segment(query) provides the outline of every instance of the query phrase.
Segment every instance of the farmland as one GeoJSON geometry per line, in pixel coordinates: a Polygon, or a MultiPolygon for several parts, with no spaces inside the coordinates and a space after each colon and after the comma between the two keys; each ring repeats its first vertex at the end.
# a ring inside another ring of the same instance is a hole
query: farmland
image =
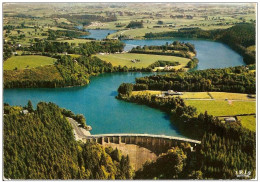
{"type": "Polygon", "coordinates": [[[28,56],[14,56],[8,59],[4,62],[4,70],[12,70],[17,68],[18,69],[22,69],[29,68],[27,69],[34,68],[40,66],[44,66],[53,64],[54,63],[56,59],[48,57],[42,56],[37,56],[32,55],[28,56]]]}
{"type": "Polygon", "coordinates": [[[255,132],[256,130],[256,116],[250,115],[252,116],[240,116],[236,117],[239,118],[237,119],[241,121],[242,126],[250,130],[255,132]]]}
{"type": "Polygon", "coordinates": [[[107,62],[109,62],[114,66],[126,66],[130,68],[130,67],[143,68],[147,67],[153,63],[159,60],[163,60],[167,61],[178,62],[180,63],[180,65],[173,67],[176,69],[182,68],[186,66],[190,59],[172,56],[153,55],[141,54],[127,53],[123,53],[121,54],[115,54],[95,55],[98,57],[103,60],[107,62]],[[135,59],[139,59],[141,61],[134,63],[130,61],[135,59]]]}
{"type": "Polygon", "coordinates": [[[189,105],[193,106],[197,108],[198,113],[203,113],[206,111],[210,114],[216,116],[225,116],[232,115],[245,114],[249,114],[256,113],[256,104],[255,102],[237,101],[230,102],[226,101],[216,100],[185,100],[185,102],[189,105]]]}

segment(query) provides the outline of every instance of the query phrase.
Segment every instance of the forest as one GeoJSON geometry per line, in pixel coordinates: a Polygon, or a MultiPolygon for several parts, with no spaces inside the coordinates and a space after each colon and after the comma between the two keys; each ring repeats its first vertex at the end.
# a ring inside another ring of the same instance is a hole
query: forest
{"type": "Polygon", "coordinates": [[[122,155],[120,151],[109,148],[105,148],[99,145],[92,143],[87,143],[77,142],[74,138],[71,125],[62,113],[62,109],[52,103],[46,103],[42,102],[38,103],[35,111],[29,103],[23,108],[19,106],[10,106],[7,104],[4,105],[4,121],[3,119],[4,135],[4,177],[7,179],[131,179],[133,175],[129,162],[129,157],[122,155]],[[25,114],[20,111],[27,108],[29,112],[25,114]]]}
{"type": "Polygon", "coordinates": [[[143,28],[143,22],[142,21],[138,22],[140,21],[132,21],[125,27],[128,28],[143,28]]]}
{"type": "Polygon", "coordinates": [[[46,39],[51,40],[56,40],[58,38],[63,38],[61,37],[70,38],[77,38],[83,35],[89,35],[90,33],[86,31],[78,31],[62,30],[53,30],[49,29],[48,32],[48,38],[46,39]]]}
{"type": "Polygon", "coordinates": [[[184,28],[180,29],[177,31],[170,32],[154,33],[147,33],[144,38],[152,38],[173,37],[198,38],[210,39],[223,42],[224,43],[228,45],[233,49],[240,53],[243,57],[246,64],[254,64],[255,62],[256,57],[255,55],[255,51],[251,52],[246,49],[247,47],[255,45],[255,26],[257,25],[250,23],[252,24],[238,24],[232,27],[227,29],[207,30],[203,30],[199,28],[184,28]]]}
{"type": "Polygon", "coordinates": [[[116,40],[98,41],[94,41],[83,43],[78,46],[72,43],[72,44],[65,42],[59,42],[45,41],[40,40],[31,46],[32,47],[22,49],[22,51],[38,52],[45,53],[43,52],[50,53],[62,53],[66,52],[69,54],[78,54],[82,55],[89,56],[96,53],[104,52],[113,53],[118,52],[122,52],[124,47],[124,43],[121,42],[116,40]]]}
{"type": "Polygon", "coordinates": [[[190,58],[194,57],[188,52],[190,52],[196,55],[196,53],[194,45],[189,43],[180,43],[179,41],[175,41],[171,44],[167,43],[165,45],[159,46],[146,46],[140,47],[142,46],[137,46],[136,48],[132,48],[131,53],[152,54],[159,55],[177,56],[178,57],[190,58]]]}
{"type": "Polygon", "coordinates": [[[136,84],[146,84],[149,90],[166,90],[189,91],[219,91],[226,92],[247,93],[256,94],[256,89],[255,85],[256,77],[254,70],[254,66],[236,66],[238,67],[233,67],[221,69],[217,69],[199,70],[191,72],[174,73],[163,75],[157,75],[146,77],[136,78],[136,84]]]}

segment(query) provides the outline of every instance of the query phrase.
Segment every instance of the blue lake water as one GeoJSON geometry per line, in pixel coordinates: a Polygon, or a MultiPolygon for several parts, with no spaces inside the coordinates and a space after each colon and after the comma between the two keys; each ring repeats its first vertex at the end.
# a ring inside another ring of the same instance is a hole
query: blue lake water
{"type": "Polygon", "coordinates": [[[53,102],[62,107],[71,110],[77,114],[82,113],[87,119],[87,124],[91,125],[93,129],[90,133],[94,134],[115,133],[137,133],[162,134],[176,136],[182,136],[174,126],[169,121],[169,116],[165,113],[155,109],[145,106],[118,100],[114,97],[117,95],[117,89],[122,82],[134,82],[136,77],[146,76],[144,75],[151,75],[147,73],[106,73],[92,78],[90,84],[84,87],[59,88],[51,89],[4,89],[4,102],[14,105],[26,105],[29,99],[31,100],[34,106],[34,108],[39,101],[53,102]]]}
{"type": "Polygon", "coordinates": [[[115,30],[92,30],[90,29],[86,31],[90,32],[90,35],[82,36],[80,37],[85,38],[93,38],[97,40],[101,40],[106,38],[108,35],[113,33],[117,31],[115,30]]]}
{"type": "Polygon", "coordinates": [[[243,58],[238,53],[234,51],[228,46],[222,43],[213,41],[194,39],[190,39],[176,38],[174,39],[170,39],[148,40],[124,40],[123,42],[126,44],[125,49],[127,51],[131,50],[133,47],[148,45],[146,46],[153,45],[164,45],[167,43],[165,42],[171,43],[175,40],[177,40],[181,42],[189,42],[195,45],[195,49],[197,53],[196,57],[199,59],[199,63],[197,69],[200,70],[212,68],[223,68],[227,67],[245,65],[244,61],[243,63],[243,58]]]}
{"type": "MultiPolygon", "coordinates": [[[[42,101],[49,102],[53,102],[62,107],[70,110],[77,114],[84,114],[87,120],[87,124],[91,125],[93,129],[91,133],[94,134],[119,133],[137,133],[160,134],[175,136],[184,136],[170,123],[168,115],[158,110],[143,105],[139,105],[118,100],[114,97],[117,95],[117,89],[122,82],[134,82],[136,77],[139,77],[154,74],[152,73],[106,73],[92,78],[90,83],[88,86],[80,87],[60,88],[50,89],[4,89],[4,102],[8,103],[11,105],[26,105],[29,99],[30,99],[35,107],[38,102],[42,101]]],[[[125,40],[126,45],[125,50],[129,50],[133,47],[140,45],[162,45],[168,42],[170,43],[175,40],[193,43],[197,52],[197,56],[200,62],[197,69],[218,68],[222,68],[232,66],[244,65],[244,63],[241,56],[224,44],[212,41],[188,39],[162,39],[158,40],[125,40]]],[[[91,36],[97,39],[102,39],[106,37],[109,32],[106,30],[91,30],[91,36]]]]}

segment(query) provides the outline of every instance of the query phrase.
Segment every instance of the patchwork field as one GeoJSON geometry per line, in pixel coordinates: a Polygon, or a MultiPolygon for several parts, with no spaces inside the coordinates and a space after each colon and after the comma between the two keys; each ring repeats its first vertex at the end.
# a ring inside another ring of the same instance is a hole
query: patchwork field
{"type": "Polygon", "coordinates": [[[159,60],[163,60],[167,61],[178,62],[181,64],[177,66],[174,67],[177,69],[181,68],[186,66],[190,59],[172,56],[155,55],[141,54],[127,53],[123,53],[121,54],[111,54],[99,55],[101,54],[95,55],[98,57],[103,60],[107,62],[109,62],[114,66],[119,66],[119,65],[123,66],[140,68],[144,67],[143,68],[147,67],[153,63],[159,60]],[[134,63],[130,61],[135,59],[139,59],[141,61],[134,63]]]}
{"type": "Polygon", "coordinates": [[[211,100],[185,100],[185,103],[189,105],[193,106],[197,108],[198,113],[203,113],[206,111],[210,114],[216,116],[225,116],[243,114],[249,114],[256,113],[256,104],[255,102],[237,101],[231,102],[227,101],[211,100]]]}
{"type": "Polygon", "coordinates": [[[252,98],[250,98],[248,96],[248,94],[235,93],[221,92],[209,92],[214,99],[221,99],[236,100],[256,100],[252,98]]]}
{"type": "Polygon", "coordinates": [[[54,64],[54,63],[56,59],[44,56],[28,55],[30,56],[13,56],[5,61],[3,66],[4,68],[4,70],[12,70],[16,68],[18,69],[33,68],[40,66],[50,65],[54,64]]]}

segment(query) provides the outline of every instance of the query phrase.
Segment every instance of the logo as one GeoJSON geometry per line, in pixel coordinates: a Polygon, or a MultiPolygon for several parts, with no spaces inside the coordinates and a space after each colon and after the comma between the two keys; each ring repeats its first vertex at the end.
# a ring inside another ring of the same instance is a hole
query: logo
{"type": "Polygon", "coordinates": [[[239,179],[239,177],[249,178],[251,175],[251,171],[241,170],[237,171],[236,170],[236,175],[239,179]]]}

